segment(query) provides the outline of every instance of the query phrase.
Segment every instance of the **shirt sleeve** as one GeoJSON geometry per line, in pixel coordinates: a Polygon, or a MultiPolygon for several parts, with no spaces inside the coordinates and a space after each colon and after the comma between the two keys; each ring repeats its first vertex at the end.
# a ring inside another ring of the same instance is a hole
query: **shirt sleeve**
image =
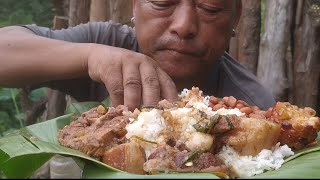
{"type": "MultiPolygon", "coordinates": [[[[61,40],[70,42],[81,43],[91,43],[102,44],[126,49],[138,52],[139,49],[138,46],[133,28],[119,23],[114,23],[112,20],[107,22],[90,22],[85,24],[81,24],[74,27],[66,28],[68,29],[54,30],[46,27],[42,27],[35,25],[27,25],[21,26],[30,30],[37,35],[53,39],[61,40]]],[[[102,101],[106,97],[107,93],[105,88],[103,84],[94,82],[88,78],[81,79],[63,80],[47,82],[42,84],[36,85],[33,88],[44,86],[64,92],[72,96],[79,101],[102,101]]]]}
{"type": "Polygon", "coordinates": [[[68,29],[54,30],[46,27],[42,27],[35,25],[24,25],[23,27],[27,28],[37,35],[49,38],[79,43],[94,43],[108,45],[127,49],[135,51],[138,51],[138,45],[133,28],[126,25],[123,25],[119,23],[114,23],[112,20],[107,22],[90,22],[85,24],[81,24],[74,27],[66,28],[68,29]]]}

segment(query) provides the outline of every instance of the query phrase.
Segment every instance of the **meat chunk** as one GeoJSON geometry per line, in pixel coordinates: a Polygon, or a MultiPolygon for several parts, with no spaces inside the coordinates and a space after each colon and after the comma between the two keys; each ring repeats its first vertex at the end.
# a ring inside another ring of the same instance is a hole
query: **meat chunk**
{"type": "Polygon", "coordinates": [[[234,115],[229,115],[227,116],[220,116],[218,121],[217,123],[211,131],[210,133],[213,134],[221,134],[229,131],[234,129],[235,128],[239,126],[240,118],[238,116],[234,115]]]}
{"type": "Polygon", "coordinates": [[[150,173],[153,173],[161,171],[165,172],[168,171],[194,172],[200,172],[203,170],[205,171],[211,169],[220,169],[226,170],[227,168],[220,159],[210,152],[180,150],[176,147],[172,147],[167,145],[162,145],[164,146],[160,146],[153,151],[144,165],[144,170],[150,173]]]}
{"type": "Polygon", "coordinates": [[[278,140],[280,133],[280,125],[276,123],[269,121],[265,119],[245,118],[241,118],[238,126],[233,129],[233,130],[228,132],[224,135],[217,139],[221,145],[227,144],[232,147],[241,155],[245,156],[250,155],[254,156],[258,154],[262,149],[270,149],[275,146],[278,140]]]}
{"type": "Polygon", "coordinates": [[[112,148],[105,152],[103,156],[102,162],[103,162],[116,168],[122,170],[126,172],[138,174],[145,174],[145,172],[143,169],[143,164],[145,163],[146,159],[146,155],[144,150],[139,144],[134,142],[133,142],[122,144],[120,145],[112,148]]]}
{"type": "Polygon", "coordinates": [[[129,119],[127,116],[123,116],[122,112],[128,110],[123,106],[119,106],[116,108],[109,108],[107,112],[102,110],[101,107],[92,108],[92,109],[82,114],[78,119],[74,121],[69,125],[60,130],[58,136],[58,140],[61,145],[80,151],[99,160],[100,160],[103,155],[105,151],[119,144],[126,142],[125,136],[126,132],[125,126],[129,123],[129,119]]]}
{"type": "Polygon", "coordinates": [[[300,108],[287,102],[277,102],[272,111],[271,120],[280,124],[281,124],[281,133],[279,138],[280,144],[286,144],[290,147],[296,149],[301,149],[316,144],[317,133],[319,132],[320,128],[320,121],[319,117],[315,117],[316,113],[313,109],[308,107],[300,108]]]}
{"type": "Polygon", "coordinates": [[[205,169],[211,167],[219,166],[223,165],[223,162],[213,154],[208,152],[207,153],[203,153],[198,156],[193,162],[195,168],[201,170],[201,169],[205,169]]]}
{"type": "Polygon", "coordinates": [[[176,155],[179,151],[173,147],[164,144],[156,148],[152,151],[143,167],[144,171],[148,172],[149,173],[158,173],[161,171],[167,171],[177,169],[177,165],[175,161],[175,159],[176,155]]]}

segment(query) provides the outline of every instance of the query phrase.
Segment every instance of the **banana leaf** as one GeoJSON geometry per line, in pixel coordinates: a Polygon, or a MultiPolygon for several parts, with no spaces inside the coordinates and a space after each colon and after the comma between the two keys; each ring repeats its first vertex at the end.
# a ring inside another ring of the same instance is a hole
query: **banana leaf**
{"type": "MultiPolygon", "coordinates": [[[[70,105],[67,111],[69,114],[47,121],[22,128],[0,139],[0,170],[4,173],[7,178],[28,178],[39,168],[57,154],[74,158],[83,169],[82,178],[105,178],[116,179],[120,178],[131,179],[141,178],[146,179],[157,179],[162,178],[175,179],[179,178],[180,179],[216,179],[220,177],[216,175],[208,173],[180,173],[149,175],[137,175],[123,172],[94,159],[81,152],[68,148],[59,145],[57,138],[58,131],[66,125],[67,125],[83,112],[100,104],[95,102],[90,102],[86,103],[78,103],[70,105]]],[[[295,155],[288,158],[280,169],[263,173],[251,178],[320,178],[320,163],[318,163],[320,159],[320,140],[318,136],[318,145],[314,146],[295,153],[295,155]]]]}

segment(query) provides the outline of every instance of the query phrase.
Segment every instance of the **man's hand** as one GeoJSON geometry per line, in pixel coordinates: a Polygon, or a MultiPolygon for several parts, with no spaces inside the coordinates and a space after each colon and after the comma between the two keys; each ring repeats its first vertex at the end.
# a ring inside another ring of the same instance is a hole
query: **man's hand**
{"type": "Polygon", "coordinates": [[[131,110],[133,110],[141,105],[155,105],[162,99],[166,99],[170,101],[174,101],[178,98],[175,84],[169,76],[161,69],[157,65],[153,59],[145,55],[124,49],[101,45],[92,45],[92,47],[88,57],[87,65],[90,78],[96,81],[104,83],[109,93],[113,107],[122,104],[126,105],[131,110]]]}

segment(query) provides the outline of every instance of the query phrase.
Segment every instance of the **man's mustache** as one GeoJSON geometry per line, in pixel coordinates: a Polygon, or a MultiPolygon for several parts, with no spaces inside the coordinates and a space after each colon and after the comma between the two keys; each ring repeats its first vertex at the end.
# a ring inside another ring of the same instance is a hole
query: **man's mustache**
{"type": "Polygon", "coordinates": [[[198,43],[193,40],[180,40],[176,38],[163,38],[156,42],[155,47],[155,49],[160,51],[165,50],[170,50],[175,51],[180,53],[189,55],[194,56],[201,57],[207,54],[207,48],[199,43],[198,43]]]}

